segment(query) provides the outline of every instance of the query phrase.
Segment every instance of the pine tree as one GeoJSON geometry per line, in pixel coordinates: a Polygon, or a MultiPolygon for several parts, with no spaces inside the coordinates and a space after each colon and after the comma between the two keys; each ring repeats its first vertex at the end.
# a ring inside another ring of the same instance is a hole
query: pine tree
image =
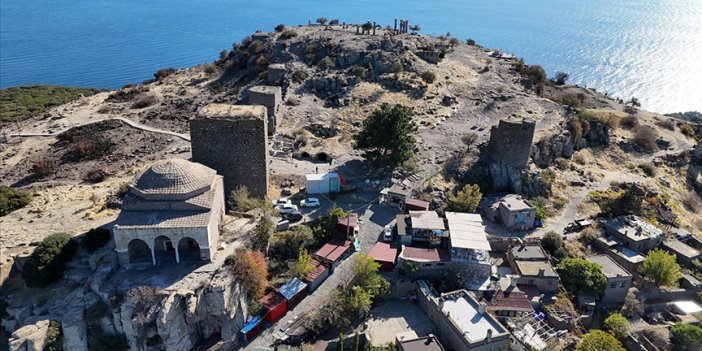
{"type": "Polygon", "coordinates": [[[413,120],[414,113],[412,109],[398,104],[393,106],[388,103],[384,103],[363,122],[363,130],[355,136],[354,148],[364,150],[364,157],[376,166],[386,165],[393,166],[398,166],[411,158],[416,141],[414,137],[417,127],[413,120]]]}

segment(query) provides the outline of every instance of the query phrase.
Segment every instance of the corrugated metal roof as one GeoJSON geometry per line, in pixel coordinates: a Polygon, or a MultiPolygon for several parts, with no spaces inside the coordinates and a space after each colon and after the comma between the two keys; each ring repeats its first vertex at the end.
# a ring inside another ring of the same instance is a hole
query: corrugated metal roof
{"type": "Polygon", "coordinates": [[[310,264],[315,267],[314,270],[309,273],[305,276],[304,280],[311,283],[312,282],[316,280],[323,272],[327,270],[327,268],[321,263],[315,259],[310,259],[310,264]]]}
{"type": "Polygon", "coordinates": [[[316,254],[318,256],[326,259],[332,262],[336,261],[345,253],[350,249],[351,242],[337,239],[335,239],[330,241],[317,251],[316,254]]]}
{"type": "Polygon", "coordinates": [[[374,260],[384,262],[390,262],[394,264],[396,259],[398,249],[394,247],[387,243],[381,242],[377,242],[368,254],[368,256],[372,257],[374,260]]]}
{"type": "Polygon", "coordinates": [[[260,299],[259,302],[263,307],[269,310],[273,309],[279,305],[285,302],[285,299],[277,293],[275,292],[271,292],[260,299]]]}
{"type": "Polygon", "coordinates": [[[479,214],[446,212],[446,217],[448,221],[451,244],[452,248],[460,248],[478,250],[490,251],[491,247],[488,241],[485,227],[479,214]]]}
{"type": "Polygon", "coordinates": [[[411,220],[411,225],[412,229],[439,230],[446,230],[443,219],[439,217],[435,211],[409,211],[410,216],[411,220]]]}
{"type": "Polygon", "coordinates": [[[420,262],[447,262],[451,261],[451,256],[449,251],[445,249],[433,248],[424,248],[404,246],[400,256],[404,259],[420,262]]]}
{"type": "Polygon", "coordinates": [[[278,289],[279,293],[286,299],[289,300],[295,297],[299,292],[304,291],[307,286],[307,284],[297,278],[294,278],[282,286],[278,289]]]}

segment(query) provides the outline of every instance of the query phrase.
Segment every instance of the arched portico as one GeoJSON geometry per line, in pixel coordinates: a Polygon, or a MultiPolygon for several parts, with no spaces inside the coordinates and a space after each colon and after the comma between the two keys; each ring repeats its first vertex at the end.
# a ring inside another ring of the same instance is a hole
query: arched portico
{"type": "Polygon", "coordinates": [[[128,243],[128,247],[129,263],[153,263],[153,259],[152,252],[147,243],[140,239],[133,239],[128,243]]]}
{"type": "Polygon", "coordinates": [[[177,249],[179,261],[198,261],[202,259],[201,255],[200,246],[198,242],[194,239],[189,237],[183,237],[178,243],[177,249]]]}
{"type": "Polygon", "coordinates": [[[154,239],[154,252],[155,264],[170,263],[179,263],[180,260],[178,256],[178,252],[175,247],[173,241],[168,237],[164,235],[160,235],[154,239]]]}

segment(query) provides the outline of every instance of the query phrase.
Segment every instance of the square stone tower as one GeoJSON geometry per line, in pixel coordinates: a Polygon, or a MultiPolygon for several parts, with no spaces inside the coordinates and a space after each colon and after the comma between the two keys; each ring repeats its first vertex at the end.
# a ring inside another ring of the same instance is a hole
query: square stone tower
{"type": "Polygon", "coordinates": [[[269,156],[267,134],[267,124],[268,120],[267,111],[264,106],[235,105],[223,104],[210,104],[201,109],[198,116],[190,121],[190,130],[193,161],[207,166],[217,171],[224,179],[225,196],[229,196],[231,192],[239,186],[245,186],[252,196],[263,197],[267,195],[269,180],[269,156]]]}
{"type": "Polygon", "coordinates": [[[249,89],[249,105],[261,105],[267,108],[268,124],[268,132],[270,136],[274,134],[280,119],[279,112],[279,108],[282,101],[282,91],[280,87],[276,86],[254,86],[249,89]]]}

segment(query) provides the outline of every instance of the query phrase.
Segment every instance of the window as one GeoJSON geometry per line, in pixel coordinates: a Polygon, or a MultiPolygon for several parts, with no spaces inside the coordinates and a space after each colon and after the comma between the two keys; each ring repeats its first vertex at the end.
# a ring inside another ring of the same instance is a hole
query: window
{"type": "Polygon", "coordinates": [[[428,267],[431,266],[431,263],[427,263],[423,264],[424,267],[428,267]]]}
{"type": "Polygon", "coordinates": [[[617,283],[616,285],[616,283],[611,283],[610,286],[610,288],[616,288],[617,283]]]}
{"type": "Polygon", "coordinates": [[[627,286],[627,282],[621,282],[620,284],[620,288],[625,288],[627,286]]]}
{"type": "Polygon", "coordinates": [[[446,264],[444,263],[438,263],[437,266],[443,266],[446,264]]]}

